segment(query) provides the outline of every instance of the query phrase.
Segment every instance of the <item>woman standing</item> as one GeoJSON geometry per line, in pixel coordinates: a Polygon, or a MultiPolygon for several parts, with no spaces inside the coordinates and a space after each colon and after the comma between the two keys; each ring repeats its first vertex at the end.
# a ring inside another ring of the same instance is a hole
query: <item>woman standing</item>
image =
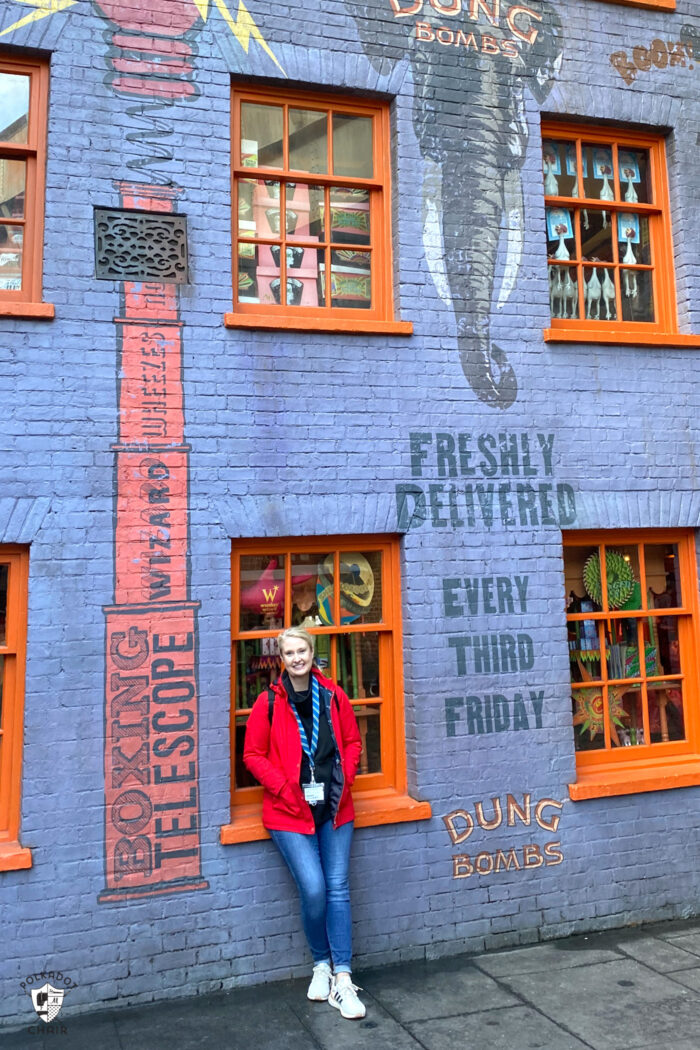
{"type": "Polygon", "coordinates": [[[258,697],[249,716],[243,757],[246,766],[263,786],[263,822],[287,864],[299,890],[303,926],[314,963],[308,998],[315,1001],[327,1001],[347,1019],[361,1019],[366,1011],[351,980],[351,914],[349,890],[349,860],[353,829],[354,811],[350,789],[357,773],[361,750],[360,734],[350,702],[344,691],[314,668],[314,639],[304,628],[290,627],[278,635],[278,647],[284,669],[280,678],[258,697]]]}

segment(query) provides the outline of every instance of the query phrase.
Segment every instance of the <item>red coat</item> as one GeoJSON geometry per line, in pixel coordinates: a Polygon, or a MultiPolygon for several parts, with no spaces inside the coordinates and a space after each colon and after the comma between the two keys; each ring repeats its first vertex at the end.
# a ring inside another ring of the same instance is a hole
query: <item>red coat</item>
{"type": "MultiPolygon", "coordinates": [[[[305,800],[299,783],[302,755],[299,728],[280,677],[271,687],[274,693],[273,723],[270,727],[268,691],[262,692],[256,700],[247,723],[243,759],[247,768],[263,786],[262,822],[267,829],[311,834],[316,831],[311,808],[305,800]]],[[[331,786],[331,805],[334,827],[339,826],[354,819],[354,809],[350,789],[358,769],[362,746],[358,726],[348,697],[340,687],[314,668],[313,673],[319,682],[321,705],[330,715],[330,723],[340,757],[340,771],[331,786]]]]}

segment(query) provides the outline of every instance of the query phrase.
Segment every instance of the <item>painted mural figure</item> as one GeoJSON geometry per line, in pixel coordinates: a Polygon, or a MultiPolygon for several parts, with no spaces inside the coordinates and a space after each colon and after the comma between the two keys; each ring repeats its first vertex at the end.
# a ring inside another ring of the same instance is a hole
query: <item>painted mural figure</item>
{"type": "Polygon", "coordinates": [[[493,340],[490,331],[500,231],[507,229],[507,259],[496,305],[504,306],[516,282],[522,251],[523,207],[521,174],[528,138],[524,95],[526,86],[539,104],[547,97],[561,62],[561,23],[552,4],[533,0],[528,4],[509,5],[483,0],[370,0],[363,2],[347,1],[356,21],[365,52],[377,70],[387,72],[390,64],[409,56],[414,82],[413,124],[426,165],[423,208],[425,253],[437,291],[455,313],[460,358],[466,378],[479,400],[505,410],[518,398],[517,378],[505,353],[493,340]]]}

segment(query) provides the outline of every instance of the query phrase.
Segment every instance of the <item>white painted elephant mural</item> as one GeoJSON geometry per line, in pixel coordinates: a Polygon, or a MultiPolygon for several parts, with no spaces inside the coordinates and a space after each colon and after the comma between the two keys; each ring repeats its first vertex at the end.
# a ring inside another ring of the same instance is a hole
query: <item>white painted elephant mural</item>
{"type": "Polygon", "coordinates": [[[491,317],[496,306],[504,304],[516,283],[522,251],[523,201],[521,173],[528,137],[525,107],[526,87],[540,105],[547,97],[561,62],[561,24],[553,4],[531,0],[526,4],[510,4],[494,0],[348,0],[368,59],[381,71],[407,56],[410,61],[414,84],[413,123],[426,166],[424,178],[424,241],[426,258],[439,295],[454,311],[461,365],[472,389],[481,402],[505,410],[517,400],[518,382],[509,358],[491,337],[491,317]],[[495,295],[495,279],[501,229],[507,230],[507,257],[499,292],[495,295]]]}

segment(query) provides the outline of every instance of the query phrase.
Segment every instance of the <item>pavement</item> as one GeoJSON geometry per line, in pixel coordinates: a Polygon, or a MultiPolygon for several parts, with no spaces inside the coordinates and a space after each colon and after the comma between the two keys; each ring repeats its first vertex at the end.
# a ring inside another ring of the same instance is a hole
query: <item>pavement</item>
{"type": "Polygon", "coordinates": [[[651,925],[563,939],[510,950],[398,964],[354,973],[368,1010],[364,1021],[346,1021],[331,1006],[306,1001],[307,979],[255,986],[184,999],[73,1016],[64,1012],[53,1022],[66,1030],[61,1034],[29,1033],[43,1022],[30,1018],[26,1029],[0,1035],[1,1050],[194,1050],[437,1050],[665,1050],[700,1050],[700,919],[651,925]]]}

